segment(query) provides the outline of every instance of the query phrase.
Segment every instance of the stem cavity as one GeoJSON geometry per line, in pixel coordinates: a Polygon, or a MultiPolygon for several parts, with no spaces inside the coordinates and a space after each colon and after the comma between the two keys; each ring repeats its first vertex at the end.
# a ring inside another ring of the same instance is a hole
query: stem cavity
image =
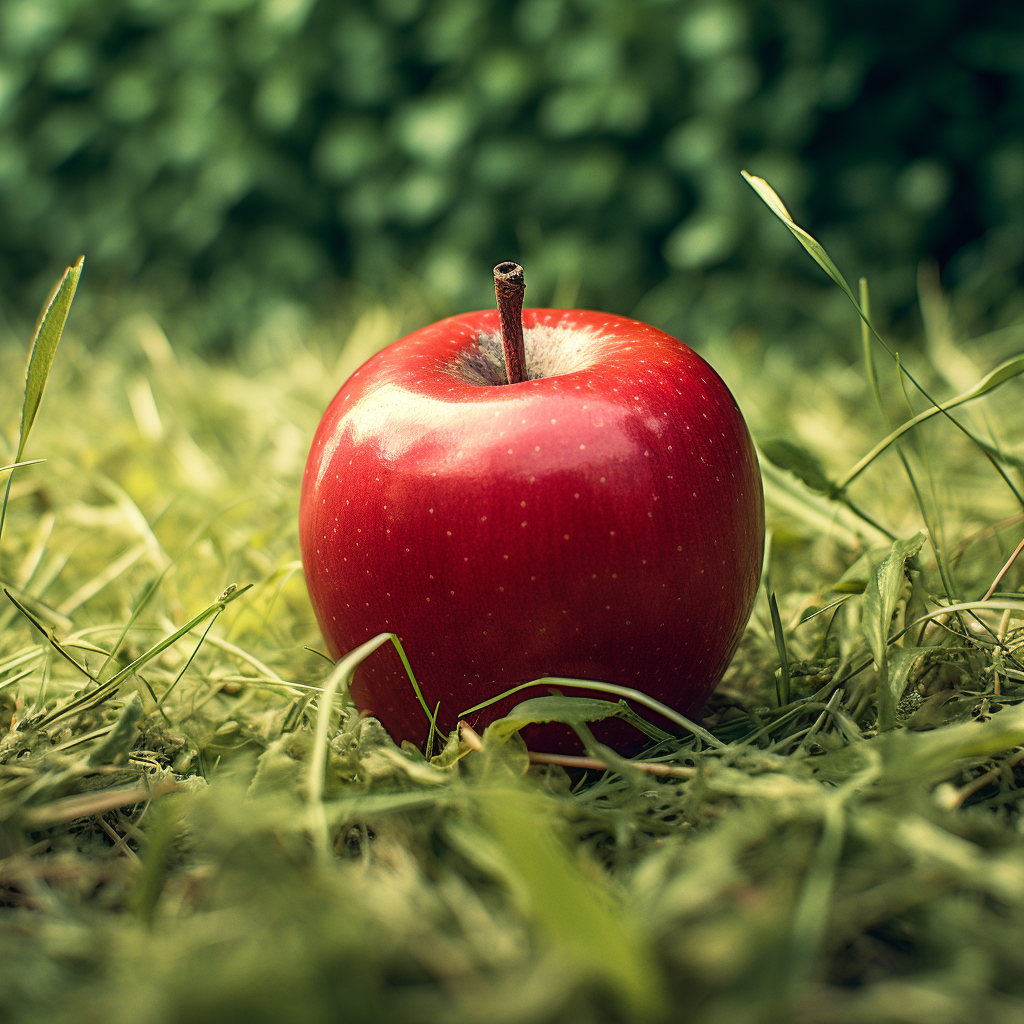
{"type": "Polygon", "coordinates": [[[496,266],[493,270],[502,344],[508,384],[522,383],[526,378],[522,317],[521,317],[525,287],[524,269],[514,262],[505,262],[496,266]]]}

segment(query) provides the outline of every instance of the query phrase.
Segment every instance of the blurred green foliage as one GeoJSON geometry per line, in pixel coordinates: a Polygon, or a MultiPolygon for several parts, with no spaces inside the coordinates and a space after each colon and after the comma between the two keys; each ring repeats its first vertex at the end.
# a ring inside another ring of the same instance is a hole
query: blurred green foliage
{"type": "Polygon", "coordinates": [[[35,310],[57,268],[85,251],[95,283],[146,288],[184,324],[180,336],[205,347],[231,343],[280,302],[326,303],[344,278],[378,290],[419,288],[441,313],[490,303],[489,266],[511,257],[527,265],[532,304],[590,305],[642,316],[678,333],[753,322],[799,343],[804,306],[828,322],[831,295],[737,175],[742,166],[768,179],[850,273],[884,271],[875,295],[896,310],[913,301],[915,264],[926,255],[942,263],[949,283],[977,289],[969,314],[999,327],[1024,309],[1017,291],[1024,241],[1024,9],[1016,0],[833,0],[431,0],[5,0],[0,7],[0,296],[16,320],[35,310]]]}

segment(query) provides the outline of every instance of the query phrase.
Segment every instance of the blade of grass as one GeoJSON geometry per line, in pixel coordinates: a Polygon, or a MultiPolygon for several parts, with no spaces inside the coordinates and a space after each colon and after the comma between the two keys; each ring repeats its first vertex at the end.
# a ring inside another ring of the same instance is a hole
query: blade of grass
{"type": "MultiPolygon", "coordinates": [[[[33,336],[27,370],[20,432],[15,464],[21,463],[31,430],[40,406],[48,377],[84,264],[83,255],[73,265],[67,268],[52,290],[40,314],[33,336]]],[[[2,537],[13,477],[12,471],[8,478],[0,514],[0,539],[2,537]]]]}
{"type": "Polygon", "coordinates": [[[33,338],[26,378],[25,395],[16,461],[21,461],[33,425],[39,409],[56,350],[64,329],[84,263],[83,255],[72,266],[68,267],[53,289],[41,313],[33,338]]]}
{"type": "Polygon", "coordinates": [[[782,707],[790,702],[790,693],[791,685],[789,661],[784,632],[779,612],[775,593],[773,591],[769,593],[769,606],[775,641],[780,661],[780,668],[776,677],[776,693],[779,706],[782,707]]]}
{"type": "Polygon", "coordinates": [[[988,374],[967,391],[935,407],[925,410],[906,421],[879,442],[849,470],[836,481],[836,487],[844,488],[860,475],[869,465],[891,445],[906,433],[918,425],[942,413],[988,394],[1004,383],[1024,373],[1024,355],[1018,355],[1006,361],[988,374]]]}
{"type": "Polygon", "coordinates": [[[210,617],[220,613],[226,605],[235,600],[250,589],[252,584],[237,588],[229,587],[219,599],[121,670],[97,688],[56,708],[39,723],[39,727],[46,727],[66,716],[97,706],[114,694],[123,682],[146,664],[210,617]]]}
{"type": "Polygon", "coordinates": [[[397,637],[390,633],[381,633],[358,647],[339,661],[325,683],[319,702],[316,733],[309,765],[306,787],[307,802],[310,809],[312,831],[318,840],[318,849],[322,855],[329,856],[331,852],[328,827],[323,799],[330,718],[335,696],[342,683],[347,684],[358,665],[390,639],[398,647],[397,637]]]}
{"type": "Polygon", "coordinates": [[[96,682],[96,676],[72,656],[55,637],[52,630],[48,629],[27,607],[5,588],[4,593],[21,614],[42,634],[53,649],[92,681],[96,682]]]}

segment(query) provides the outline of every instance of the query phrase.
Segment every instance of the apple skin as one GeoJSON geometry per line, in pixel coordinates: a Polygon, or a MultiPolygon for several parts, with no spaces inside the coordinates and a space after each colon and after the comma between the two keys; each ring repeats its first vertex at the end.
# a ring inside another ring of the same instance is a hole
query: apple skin
{"type": "MultiPolygon", "coordinates": [[[[300,544],[309,593],[330,654],[335,659],[383,630],[398,634],[430,708],[440,703],[438,725],[445,733],[455,727],[460,712],[525,681],[548,675],[600,680],[636,688],[692,718],[721,678],[749,616],[760,579],[764,537],[763,491],[755,453],[744,420],[725,384],[704,360],[677,339],[638,321],[591,311],[527,309],[522,312],[529,361],[531,337],[552,328],[560,338],[579,338],[547,377],[491,386],[463,379],[484,338],[498,338],[498,313],[492,310],[454,316],[417,331],[370,358],[341,388],[320,422],[305,468],[300,505],[300,544]]],[[[358,708],[377,717],[396,740],[423,745],[429,726],[396,653],[388,644],[357,669],[350,692],[358,708]]],[[[567,726],[531,726],[524,734],[532,748],[552,751],[579,749],[567,726]]],[[[522,700],[551,690],[524,690],[468,718],[479,729],[522,700]]],[[[614,720],[594,730],[609,743],[639,734],[614,720]]]]}

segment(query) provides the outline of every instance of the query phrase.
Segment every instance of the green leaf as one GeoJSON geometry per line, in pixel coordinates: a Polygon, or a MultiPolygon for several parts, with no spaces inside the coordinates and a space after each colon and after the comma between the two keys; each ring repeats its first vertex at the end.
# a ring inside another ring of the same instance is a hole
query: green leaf
{"type": "Polygon", "coordinates": [[[887,549],[875,548],[865,552],[844,572],[840,578],[830,589],[835,592],[847,594],[859,594],[864,593],[870,581],[874,578],[880,563],[889,553],[887,549]]]}
{"type": "Polygon", "coordinates": [[[907,559],[916,555],[923,545],[925,538],[922,531],[910,539],[896,541],[865,589],[862,622],[862,631],[878,672],[879,729],[883,731],[893,728],[895,705],[889,683],[887,649],[892,617],[904,585],[904,570],[907,559]]]}
{"type": "Polygon", "coordinates": [[[584,697],[567,697],[560,694],[529,699],[518,704],[506,716],[491,723],[484,731],[485,744],[489,741],[503,742],[526,726],[535,723],[559,722],[572,726],[579,726],[591,722],[617,717],[628,720],[638,717],[623,703],[584,697]]]}
{"type": "Polygon", "coordinates": [[[551,695],[526,700],[515,706],[507,716],[508,720],[520,720],[525,724],[543,722],[560,722],[568,724],[578,724],[602,720],[611,717],[622,717],[624,710],[619,703],[592,698],[551,695]]]}
{"type": "Polygon", "coordinates": [[[792,473],[812,490],[824,494],[833,495],[839,490],[828,477],[818,458],[804,447],[786,439],[769,439],[760,443],[760,449],[775,466],[792,473]]]}
{"type": "Polygon", "coordinates": [[[47,380],[84,264],[83,255],[73,265],[67,268],[59,282],[55,286],[43,308],[33,338],[27,373],[19,444],[16,461],[21,461],[30,433],[40,405],[47,380]]]}
{"type": "Polygon", "coordinates": [[[888,664],[888,684],[894,706],[902,699],[912,670],[922,656],[930,652],[934,648],[924,647],[893,647],[887,652],[888,664]]]}
{"type": "Polygon", "coordinates": [[[582,689],[608,693],[644,706],[696,736],[711,747],[724,749],[726,745],[703,728],[667,706],[636,689],[602,681],[575,679],[558,676],[547,676],[520,684],[459,713],[460,719],[494,704],[517,692],[540,686],[582,689]]]}

